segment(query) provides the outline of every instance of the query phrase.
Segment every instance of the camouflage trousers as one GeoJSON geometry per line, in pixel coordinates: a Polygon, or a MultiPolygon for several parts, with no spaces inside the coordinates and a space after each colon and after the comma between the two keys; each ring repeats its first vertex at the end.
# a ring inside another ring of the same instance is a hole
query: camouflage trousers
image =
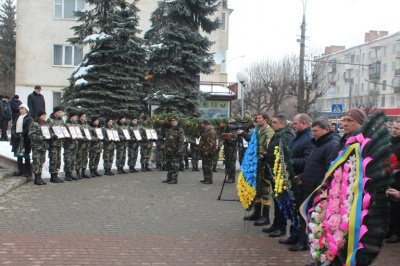
{"type": "Polygon", "coordinates": [[[218,149],[218,151],[212,158],[212,166],[215,167],[216,167],[219,159],[219,155],[220,149],[218,149]]]}
{"type": "Polygon", "coordinates": [[[64,161],[64,172],[67,173],[71,173],[74,169],[74,167],[76,163],[76,149],[64,149],[64,155],[63,153],[64,161]]]}
{"type": "Polygon", "coordinates": [[[266,178],[265,173],[265,167],[260,167],[259,163],[258,175],[257,190],[255,198],[255,202],[260,202],[265,206],[269,206],[269,208],[272,204],[273,199],[272,196],[272,179],[268,178],[266,178]]]}
{"type": "Polygon", "coordinates": [[[128,147],[128,165],[131,169],[132,166],[134,168],[136,165],[139,149],[139,147],[133,148],[135,147],[128,147]]]}
{"type": "Polygon", "coordinates": [[[48,157],[49,159],[49,170],[50,174],[52,174],[59,173],[61,164],[61,146],[50,146],[49,149],[48,157]]]}
{"type": "Polygon", "coordinates": [[[225,173],[227,174],[228,178],[232,178],[235,179],[236,173],[236,166],[237,154],[237,150],[235,149],[226,149],[225,151],[224,149],[225,168],[225,173]]]}
{"type": "Polygon", "coordinates": [[[142,143],[140,150],[141,158],[140,160],[141,164],[147,164],[149,163],[152,151],[152,142],[147,142],[149,143],[142,143]]]}
{"type": "Polygon", "coordinates": [[[111,150],[107,149],[103,149],[103,165],[104,169],[111,169],[112,165],[113,165],[114,155],[114,149],[111,150]]]}
{"type": "Polygon", "coordinates": [[[202,162],[203,174],[204,180],[213,181],[213,164],[214,160],[213,156],[203,156],[202,158],[202,162]]]}
{"type": "Polygon", "coordinates": [[[178,178],[179,168],[180,164],[181,156],[174,154],[167,154],[166,159],[166,166],[168,170],[167,178],[170,179],[177,180],[178,178]]]}
{"type": "Polygon", "coordinates": [[[157,151],[158,153],[157,160],[159,164],[166,164],[166,158],[164,150],[164,148],[158,148],[157,151]]]}
{"type": "Polygon", "coordinates": [[[87,148],[83,149],[77,149],[76,156],[76,164],[75,168],[76,170],[85,169],[87,168],[88,160],[88,152],[89,152],[87,148]]]}
{"type": "Polygon", "coordinates": [[[95,170],[99,167],[98,166],[100,159],[101,154],[101,150],[90,150],[89,153],[89,169],[91,170],[95,170]]]}
{"type": "Polygon", "coordinates": [[[116,147],[116,166],[119,168],[124,167],[126,163],[126,157],[127,143],[125,142],[120,142],[122,143],[118,143],[116,147]]]}
{"type": "Polygon", "coordinates": [[[200,158],[200,154],[198,146],[192,147],[191,145],[191,160],[192,164],[198,164],[200,158]]]}
{"type": "Polygon", "coordinates": [[[32,149],[32,157],[33,163],[32,161],[33,174],[42,174],[42,169],[46,159],[46,150],[38,150],[32,149]]]}

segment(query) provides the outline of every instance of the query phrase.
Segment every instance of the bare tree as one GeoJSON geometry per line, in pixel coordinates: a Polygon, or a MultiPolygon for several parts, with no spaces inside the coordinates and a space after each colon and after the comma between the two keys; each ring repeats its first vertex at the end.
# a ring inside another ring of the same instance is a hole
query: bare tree
{"type": "Polygon", "coordinates": [[[377,109],[378,99],[379,95],[379,91],[373,90],[371,90],[368,94],[368,95],[361,96],[357,96],[353,98],[354,103],[356,107],[357,108],[362,109],[364,110],[366,114],[370,114],[376,111],[377,109]]]}

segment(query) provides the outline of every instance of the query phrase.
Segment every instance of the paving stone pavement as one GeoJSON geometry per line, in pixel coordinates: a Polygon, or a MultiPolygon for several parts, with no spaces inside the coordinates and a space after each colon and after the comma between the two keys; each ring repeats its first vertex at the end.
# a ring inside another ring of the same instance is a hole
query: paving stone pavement
{"type": "MultiPolygon", "coordinates": [[[[286,246],[278,244],[278,239],[273,239],[262,233],[261,228],[243,222],[244,210],[238,201],[225,201],[225,199],[237,199],[235,184],[226,184],[221,199],[217,200],[224,176],[222,169],[214,175],[214,185],[204,185],[198,182],[202,177],[201,172],[180,172],[177,185],[161,184],[167,173],[156,170],[151,172],[99,177],[60,184],[49,183],[45,186],[35,186],[31,182],[16,189],[0,198],[0,265],[30,265],[207,265],[304,265],[311,262],[309,252],[289,252],[286,246]]],[[[374,265],[398,265],[400,244],[385,245],[374,265]]]]}

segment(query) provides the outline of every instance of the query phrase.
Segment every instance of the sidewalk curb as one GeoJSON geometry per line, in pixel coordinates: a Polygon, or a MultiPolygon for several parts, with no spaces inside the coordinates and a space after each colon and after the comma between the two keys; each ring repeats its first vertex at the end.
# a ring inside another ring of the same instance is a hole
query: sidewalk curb
{"type": "Polygon", "coordinates": [[[30,180],[26,177],[14,177],[9,170],[2,168],[1,167],[0,176],[0,197],[17,188],[27,183],[30,180]]]}

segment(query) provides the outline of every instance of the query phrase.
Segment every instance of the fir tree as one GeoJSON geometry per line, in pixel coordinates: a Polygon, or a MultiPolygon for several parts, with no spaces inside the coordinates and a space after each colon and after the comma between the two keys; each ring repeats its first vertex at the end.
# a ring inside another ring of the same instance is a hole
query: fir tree
{"type": "Polygon", "coordinates": [[[152,13],[151,18],[152,26],[150,30],[146,32],[145,39],[151,50],[151,54],[149,60],[149,65],[154,76],[152,83],[153,87],[151,92],[156,96],[147,98],[151,101],[158,97],[159,108],[155,110],[158,113],[168,113],[176,111],[188,116],[200,116],[198,108],[202,97],[199,88],[199,73],[208,74],[212,73],[213,57],[209,50],[213,43],[209,40],[207,36],[202,36],[201,31],[209,34],[220,26],[219,18],[213,20],[209,18],[218,10],[218,0],[167,0],[160,3],[158,8],[152,13]],[[173,97],[164,97],[167,95],[173,97]]]}
{"type": "Polygon", "coordinates": [[[0,72],[1,90],[9,94],[14,92],[15,82],[15,68],[16,46],[16,9],[13,0],[4,0],[0,8],[0,72]]]}
{"type": "Polygon", "coordinates": [[[135,0],[130,4],[123,0],[86,0],[93,9],[76,12],[80,25],[72,28],[75,32],[75,36],[67,40],[72,44],[90,45],[90,51],[85,55],[81,64],[77,66],[69,79],[70,85],[64,89],[63,104],[68,110],[81,108],[89,114],[95,114],[104,117],[116,118],[119,114],[138,115],[146,108],[143,104],[144,92],[143,87],[145,74],[149,72],[145,65],[146,59],[146,51],[143,47],[143,40],[137,36],[141,32],[137,28],[139,19],[137,15],[138,11],[135,0]]]}

